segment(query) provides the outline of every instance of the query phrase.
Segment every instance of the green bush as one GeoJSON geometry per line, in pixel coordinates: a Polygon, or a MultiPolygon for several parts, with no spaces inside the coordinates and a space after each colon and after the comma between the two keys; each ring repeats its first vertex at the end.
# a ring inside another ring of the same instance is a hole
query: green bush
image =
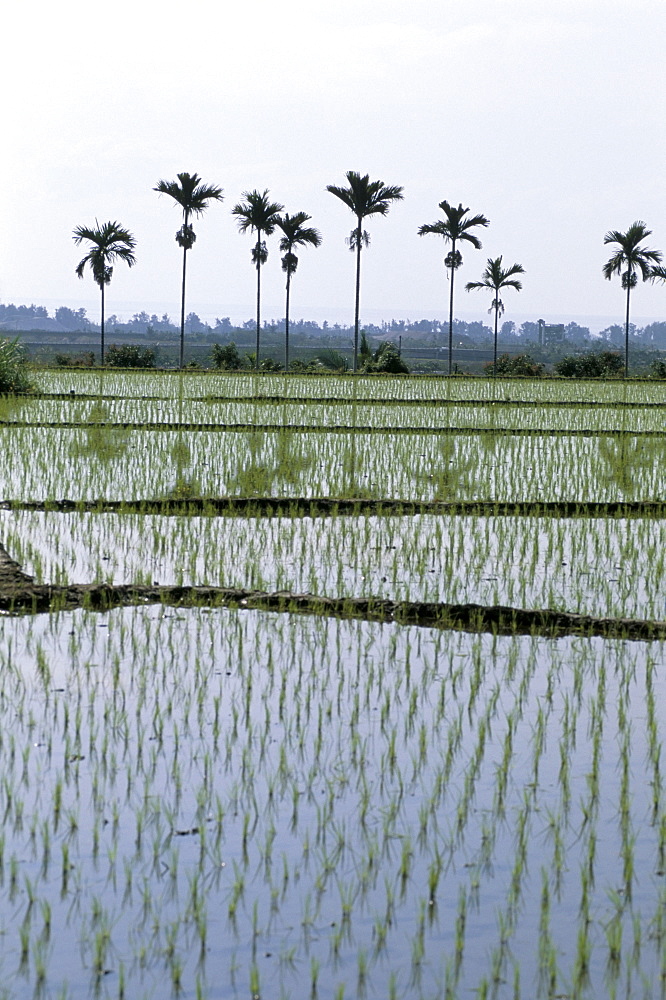
{"type": "Polygon", "coordinates": [[[93,351],[89,351],[78,354],[55,353],[55,360],[57,366],[64,367],[75,367],[79,368],[86,367],[93,367],[95,364],[95,355],[93,351]]]}
{"type": "Polygon", "coordinates": [[[666,359],[654,359],[650,367],[650,373],[652,378],[661,379],[666,379],[666,359]]]}
{"type": "Polygon", "coordinates": [[[105,361],[107,365],[112,367],[135,368],[151,368],[155,367],[155,350],[148,348],[142,348],[135,345],[111,345],[106,352],[105,361]]]}
{"type": "Polygon", "coordinates": [[[579,355],[572,355],[566,356],[556,363],[554,367],[556,374],[566,377],[575,378],[594,378],[618,376],[622,373],[624,366],[623,358],[619,353],[610,351],[592,352],[579,355]]]}
{"type": "Polygon", "coordinates": [[[348,363],[345,357],[339,352],[330,348],[325,348],[318,353],[315,360],[319,363],[319,366],[329,371],[336,372],[346,372],[348,369],[348,363]]]}
{"type": "MultiPolygon", "coordinates": [[[[501,355],[497,359],[497,376],[511,376],[538,377],[544,374],[544,365],[537,362],[528,354],[512,355],[506,353],[501,355]]],[[[491,362],[484,365],[484,372],[490,376],[494,375],[494,364],[491,362]]]]}
{"type": "Polygon", "coordinates": [[[0,393],[14,393],[31,391],[32,386],[29,376],[29,372],[23,349],[17,339],[0,339],[0,393]]]}
{"type": "Polygon", "coordinates": [[[363,366],[364,373],[377,374],[383,373],[392,374],[409,374],[409,369],[400,356],[398,349],[395,344],[389,341],[384,341],[379,346],[372,356],[371,360],[366,360],[363,366]]]}
{"type": "Polygon", "coordinates": [[[218,343],[213,344],[211,354],[214,367],[227,371],[233,371],[241,369],[243,365],[242,361],[235,343],[232,341],[228,345],[224,346],[218,343]]]}
{"type": "MultiPolygon", "coordinates": [[[[265,357],[260,361],[259,368],[259,372],[277,372],[283,370],[283,367],[280,363],[269,357],[265,357]]],[[[242,369],[256,370],[256,352],[249,352],[243,357],[242,369]]]]}

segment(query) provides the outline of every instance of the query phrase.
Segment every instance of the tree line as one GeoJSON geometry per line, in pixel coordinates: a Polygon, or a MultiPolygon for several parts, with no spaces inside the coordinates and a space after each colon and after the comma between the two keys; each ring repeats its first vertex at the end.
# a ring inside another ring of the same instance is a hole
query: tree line
{"type": "MultiPolygon", "coordinates": [[[[285,213],[284,206],[271,200],[268,190],[243,192],[242,199],[231,209],[241,233],[249,233],[256,238],[250,254],[256,272],[256,371],[260,366],[261,305],[261,269],[269,257],[266,241],[277,229],[281,232],[279,247],[286,279],[285,341],[285,367],[289,368],[290,304],[291,282],[298,265],[296,250],[306,246],[318,247],[322,240],[320,232],[309,224],[312,218],[305,212],[285,213]]],[[[370,238],[364,227],[365,220],[375,215],[386,216],[392,204],[403,199],[403,188],[347,170],[346,185],[327,185],[326,189],[351,211],[355,224],[346,242],[356,259],[353,372],[358,370],[361,266],[361,251],[369,246],[370,238]]],[[[651,232],[641,220],[633,223],[626,232],[611,230],[604,236],[604,244],[614,247],[612,254],[602,270],[608,280],[618,276],[626,293],[624,375],[629,372],[630,294],[639,281],[666,281],[666,269],[662,264],[662,252],[644,246],[651,232]]],[[[101,291],[100,352],[103,365],[105,352],[105,292],[117,261],[134,267],[136,242],[132,233],[114,220],[100,225],[96,220],[95,227],[77,226],[72,234],[76,244],[86,243],[87,252],[75,269],[80,278],[88,267],[101,291]]],[[[480,250],[483,246],[475,230],[489,226],[490,220],[480,213],[472,215],[469,208],[442,200],[439,205],[441,216],[433,222],[422,225],[417,230],[419,236],[430,235],[441,237],[450,249],[443,260],[449,282],[448,366],[451,375],[453,351],[454,277],[463,262],[460,245],[480,250]]],[[[184,351],[187,255],[197,240],[191,220],[202,215],[212,201],[223,201],[222,188],[204,183],[197,173],[181,172],[175,181],[159,180],[154,190],[173,199],[181,207],[183,222],[174,239],[183,250],[181,291],[180,344],[179,367],[183,367],[184,351]]],[[[504,267],[502,255],[496,258],[489,258],[480,281],[466,283],[466,291],[487,290],[492,294],[490,312],[494,313],[494,371],[497,372],[498,320],[504,308],[500,293],[507,289],[521,291],[524,268],[518,262],[504,267]]]]}

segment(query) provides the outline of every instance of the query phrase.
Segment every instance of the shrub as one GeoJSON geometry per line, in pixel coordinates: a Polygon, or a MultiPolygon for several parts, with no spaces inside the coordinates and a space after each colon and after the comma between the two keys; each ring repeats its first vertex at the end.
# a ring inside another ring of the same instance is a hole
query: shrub
{"type": "Polygon", "coordinates": [[[221,370],[230,371],[239,370],[242,366],[242,361],[235,343],[232,341],[228,345],[224,346],[218,343],[213,344],[211,354],[214,367],[221,370]]]}
{"type": "Polygon", "coordinates": [[[395,374],[409,374],[409,369],[401,357],[395,344],[389,341],[384,341],[379,346],[370,359],[366,361],[363,367],[363,372],[374,374],[386,373],[395,374]]]}
{"type": "Polygon", "coordinates": [[[654,359],[650,367],[650,373],[652,378],[661,379],[666,379],[666,359],[654,359]]]}
{"type": "Polygon", "coordinates": [[[14,393],[31,391],[32,386],[29,376],[27,363],[23,349],[17,339],[0,339],[0,393],[14,393]]]}
{"type": "Polygon", "coordinates": [[[348,369],[348,363],[345,357],[339,352],[330,348],[322,349],[317,355],[316,360],[320,364],[316,367],[322,367],[333,372],[346,372],[348,369]]]}
{"type": "Polygon", "coordinates": [[[78,354],[55,353],[55,361],[58,366],[65,367],[93,367],[95,363],[95,355],[93,351],[89,351],[78,354]]]}
{"type": "MultiPolygon", "coordinates": [[[[512,355],[506,353],[501,355],[497,359],[497,375],[508,376],[538,377],[542,375],[544,371],[544,365],[537,362],[528,354],[512,355]]],[[[492,376],[494,373],[494,364],[491,362],[484,365],[484,369],[485,373],[492,376]]]]}
{"type": "MultiPolygon", "coordinates": [[[[259,372],[276,372],[282,370],[282,364],[269,357],[265,357],[260,361],[259,368],[259,372]]],[[[245,369],[255,370],[256,364],[256,352],[249,352],[244,357],[242,367],[245,369]]]]}
{"type": "Polygon", "coordinates": [[[610,351],[601,352],[590,352],[579,355],[570,355],[563,358],[555,364],[555,372],[559,375],[572,378],[588,378],[611,377],[622,374],[624,366],[623,358],[619,353],[610,351]]]}
{"type": "Polygon", "coordinates": [[[107,365],[113,367],[136,368],[150,368],[155,367],[155,350],[148,348],[142,348],[135,345],[111,345],[106,352],[105,360],[107,365]]]}

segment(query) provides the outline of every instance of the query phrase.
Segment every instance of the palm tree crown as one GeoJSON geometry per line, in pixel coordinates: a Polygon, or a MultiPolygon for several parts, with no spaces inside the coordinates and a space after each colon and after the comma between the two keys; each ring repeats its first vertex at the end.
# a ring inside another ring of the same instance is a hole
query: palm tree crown
{"type": "Polygon", "coordinates": [[[284,206],[276,202],[270,202],[268,189],[261,192],[256,190],[249,192],[243,192],[242,197],[246,200],[234,206],[231,213],[237,217],[238,228],[241,233],[249,231],[257,233],[257,240],[252,252],[252,259],[257,271],[257,306],[255,368],[259,371],[260,323],[260,306],[261,294],[260,267],[266,262],[268,255],[266,244],[262,239],[262,235],[270,236],[278,223],[279,213],[283,211],[284,206]]]}
{"type": "Polygon", "coordinates": [[[197,173],[190,174],[186,172],[177,174],[178,181],[160,180],[153,190],[161,194],[166,194],[172,198],[182,207],[185,225],[187,224],[191,215],[196,217],[202,215],[210,200],[223,201],[222,189],[214,185],[204,184],[197,173]]]}
{"type": "Polygon", "coordinates": [[[135,237],[118,223],[110,221],[101,225],[96,220],[95,227],[77,226],[73,232],[73,239],[76,245],[80,245],[83,241],[88,241],[91,245],[87,253],[76,267],[75,272],[82,279],[87,265],[91,268],[94,279],[100,288],[109,283],[112,275],[113,263],[120,260],[132,267],[136,262],[134,251],[136,244],[135,237]]]}
{"type": "Polygon", "coordinates": [[[359,227],[363,219],[370,215],[378,214],[385,216],[388,212],[392,202],[403,199],[402,186],[387,186],[380,180],[371,182],[368,174],[362,176],[354,171],[347,171],[346,176],[348,183],[348,187],[342,187],[335,185],[328,185],[327,190],[343,201],[357,218],[359,227]]]}
{"type": "Polygon", "coordinates": [[[454,244],[459,241],[468,241],[475,249],[481,249],[482,245],[477,236],[469,231],[473,228],[479,226],[487,227],[490,221],[481,214],[466,218],[469,208],[464,208],[461,204],[456,208],[445,200],[438,205],[446,217],[433,223],[421,226],[418,231],[419,236],[430,234],[442,236],[446,242],[454,244]]]}
{"type": "Polygon", "coordinates": [[[348,242],[351,250],[356,252],[356,289],[355,312],[354,355],[353,371],[357,371],[359,329],[360,275],[361,249],[369,244],[369,237],[362,229],[362,220],[368,216],[378,214],[383,216],[387,214],[392,203],[403,199],[403,186],[385,185],[382,180],[371,181],[368,174],[362,176],[354,171],[346,171],[347,187],[328,185],[327,190],[342,201],[356,217],[357,223],[348,242]]]}
{"type": "Polygon", "coordinates": [[[298,258],[294,252],[294,248],[308,245],[318,247],[322,241],[321,235],[317,229],[305,225],[311,218],[306,212],[298,212],[291,216],[287,213],[276,220],[276,224],[283,234],[279,243],[279,249],[284,255],[282,259],[282,269],[287,274],[286,291],[285,336],[285,369],[289,368],[289,331],[290,309],[290,291],[291,277],[296,271],[298,264],[298,258]]]}
{"type": "Polygon", "coordinates": [[[181,370],[184,362],[185,295],[187,251],[193,247],[196,237],[190,222],[190,216],[201,216],[206,209],[209,201],[223,201],[222,189],[218,186],[204,184],[197,173],[182,172],[177,175],[178,181],[160,180],[154,189],[157,193],[169,195],[183,209],[183,226],[176,234],[175,240],[183,250],[183,258],[181,296],[180,363],[181,370]]]}
{"type": "MultiPolygon", "coordinates": [[[[283,234],[279,243],[280,252],[293,255],[294,247],[310,245],[318,248],[322,241],[321,235],[317,229],[304,225],[312,218],[306,212],[298,212],[291,216],[287,213],[277,219],[276,224],[283,234]]],[[[283,259],[283,269],[288,274],[296,271],[297,263],[289,262],[286,266],[283,259]]]]}
{"type": "Polygon", "coordinates": [[[256,232],[259,240],[262,234],[269,236],[273,233],[278,221],[279,213],[283,210],[284,206],[278,203],[270,201],[268,189],[261,192],[256,190],[249,192],[243,192],[242,197],[247,200],[236,205],[232,210],[232,214],[237,217],[239,232],[244,233],[249,230],[256,232]]]}
{"type": "Polygon", "coordinates": [[[497,353],[498,319],[505,309],[499,292],[504,288],[513,288],[517,291],[522,290],[522,283],[514,276],[525,273],[522,265],[516,263],[506,268],[502,268],[502,255],[494,259],[489,258],[481,281],[467,283],[466,290],[483,289],[489,289],[493,291],[494,295],[489,312],[495,311],[494,334],[494,356],[493,369],[495,376],[497,371],[497,353]]]}
{"type": "Polygon", "coordinates": [[[75,272],[79,278],[83,278],[86,267],[90,267],[94,279],[101,291],[101,363],[104,364],[105,304],[105,286],[110,283],[115,262],[121,261],[132,267],[136,262],[134,251],[136,244],[135,237],[117,222],[110,221],[101,225],[95,220],[95,227],[77,226],[73,232],[73,240],[77,246],[86,240],[90,245],[88,251],[76,267],[75,272]]]}
{"type": "Polygon", "coordinates": [[[447,244],[451,243],[451,251],[445,258],[445,266],[450,272],[449,335],[448,366],[450,375],[452,370],[453,306],[454,273],[462,265],[462,257],[456,246],[457,242],[468,242],[476,249],[481,249],[481,242],[471,229],[480,226],[485,227],[489,226],[489,220],[481,214],[467,216],[470,210],[461,204],[456,207],[444,200],[438,204],[445,217],[433,223],[421,226],[418,231],[419,237],[428,234],[441,236],[447,244]]]}
{"type": "Polygon", "coordinates": [[[617,248],[603,268],[604,277],[609,280],[615,275],[621,275],[622,286],[626,291],[625,339],[625,378],[628,374],[629,364],[629,331],[630,295],[632,288],[637,285],[639,271],[643,282],[660,276],[655,274],[662,259],[662,252],[641,246],[642,242],[651,235],[644,222],[636,220],[625,233],[618,231],[609,231],[604,238],[604,245],[617,244],[617,248]]]}

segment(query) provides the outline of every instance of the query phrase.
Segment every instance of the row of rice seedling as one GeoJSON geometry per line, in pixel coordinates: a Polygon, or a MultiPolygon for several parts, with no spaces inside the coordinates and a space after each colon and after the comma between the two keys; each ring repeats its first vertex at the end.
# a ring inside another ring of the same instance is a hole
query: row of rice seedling
{"type": "Polygon", "coordinates": [[[24,500],[68,497],[75,500],[144,498],[171,495],[365,497],[434,500],[548,501],[553,500],[658,500],[666,495],[666,439],[654,437],[523,436],[480,432],[476,435],[442,436],[415,432],[375,435],[316,431],[156,432],[102,428],[0,428],[0,498],[24,500]]]}
{"type": "Polygon", "coordinates": [[[34,381],[37,389],[45,393],[74,394],[168,398],[234,398],[253,397],[319,399],[409,401],[455,400],[561,402],[653,404],[666,404],[666,387],[662,381],[566,381],[542,379],[498,380],[479,378],[454,379],[430,376],[388,377],[311,376],[238,373],[124,372],[94,372],[43,370],[34,372],[34,381]]]}
{"type": "Polygon", "coordinates": [[[666,820],[660,759],[664,725],[657,708],[666,694],[662,646],[614,642],[479,636],[246,611],[150,608],[122,609],[103,616],[77,611],[0,622],[0,647],[4,668],[0,715],[1,782],[0,886],[3,990],[7,1000],[43,995],[110,998],[176,995],[199,997],[423,998],[460,997],[659,996],[666,972],[666,820]]]}
{"type": "Polygon", "coordinates": [[[423,515],[390,517],[362,516],[248,518],[45,512],[0,510],[0,536],[11,553],[39,583],[69,584],[95,582],[176,585],[207,585],[341,597],[374,596],[398,601],[497,604],[533,609],[548,608],[605,617],[627,617],[660,620],[666,617],[663,581],[666,574],[666,525],[662,519],[612,519],[423,515]]]}
{"type": "Polygon", "coordinates": [[[0,421],[21,424],[131,424],[137,427],[156,424],[205,425],[277,426],[366,428],[375,431],[415,428],[439,432],[486,429],[501,434],[506,431],[524,431],[537,434],[556,432],[591,433],[664,433],[664,410],[654,406],[619,407],[605,404],[572,407],[565,404],[545,408],[539,404],[528,406],[502,401],[469,404],[456,402],[443,405],[441,399],[407,406],[401,402],[367,401],[343,403],[325,403],[303,400],[286,400],[281,403],[269,402],[154,399],[142,400],[121,398],[81,400],[74,399],[30,398],[7,400],[0,406],[0,421]]]}

